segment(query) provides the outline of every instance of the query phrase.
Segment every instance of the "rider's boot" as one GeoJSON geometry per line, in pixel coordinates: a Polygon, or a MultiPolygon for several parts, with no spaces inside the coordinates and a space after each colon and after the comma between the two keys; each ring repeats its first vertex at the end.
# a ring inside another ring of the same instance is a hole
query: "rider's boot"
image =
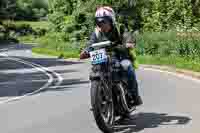
{"type": "Polygon", "coordinates": [[[142,105],[143,103],[143,102],[140,96],[134,96],[134,101],[133,105],[136,106],[142,105]]]}
{"type": "Polygon", "coordinates": [[[135,71],[134,72],[133,68],[130,67],[129,69],[128,76],[129,77],[128,80],[129,87],[129,91],[131,94],[133,101],[132,100],[132,105],[137,106],[141,105],[142,104],[143,104],[142,98],[139,96],[138,85],[136,78],[135,71]]]}

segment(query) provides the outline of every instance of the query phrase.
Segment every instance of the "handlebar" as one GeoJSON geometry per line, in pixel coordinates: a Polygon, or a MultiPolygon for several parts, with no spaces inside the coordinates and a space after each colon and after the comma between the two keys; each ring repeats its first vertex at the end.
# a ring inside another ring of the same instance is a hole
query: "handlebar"
{"type": "Polygon", "coordinates": [[[107,41],[102,41],[104,42],[95,43],[90,46],[91,51],[92,50],[95,50],[103,48],[112,48],[110,47],[115,48],[124,47],[121,45],[116,45],[119,43],[115,42],[107,41]]]}
{"type": "Polygon", "coordinates": [[[95,49],[101,48],[104,48],[112,45],[112,42],[110,41],[102,41],[104,42],[95,43],[90,46],[95,49]]]}

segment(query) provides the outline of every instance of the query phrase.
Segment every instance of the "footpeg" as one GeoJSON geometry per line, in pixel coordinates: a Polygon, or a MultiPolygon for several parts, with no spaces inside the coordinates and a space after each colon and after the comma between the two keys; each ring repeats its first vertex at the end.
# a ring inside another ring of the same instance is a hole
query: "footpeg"
{"type": "Polygon", "coordinates": [[[91,108],[90,107],[90,111],[93,111],[95,109],[91,108]]]}

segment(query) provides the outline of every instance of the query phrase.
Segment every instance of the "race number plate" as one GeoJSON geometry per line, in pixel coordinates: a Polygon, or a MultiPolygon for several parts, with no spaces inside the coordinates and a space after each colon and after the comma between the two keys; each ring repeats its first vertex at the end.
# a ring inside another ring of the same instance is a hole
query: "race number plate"
{"type": "Polygon", "coordinates": [[[107,62],[107,57],[105,49],[99,49],[101,50],[97,50],[90,52],[90,55],[92,64],[99,64],[105,62],[107,62]]]}

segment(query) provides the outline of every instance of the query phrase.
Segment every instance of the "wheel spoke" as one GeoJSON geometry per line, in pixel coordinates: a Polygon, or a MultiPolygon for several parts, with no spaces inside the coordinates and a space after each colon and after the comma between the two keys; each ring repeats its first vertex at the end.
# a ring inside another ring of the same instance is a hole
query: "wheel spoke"
{"type": "Polygon", "coordinates": [[[99,103],[100,106],[99,107],[101,114],[102,117],[105,122],[105,123],[110,124],[112,123],[113,107],[113,103],[112,103],[113,101],[111,97],[111,95],[109,95],[110,92],[106,90],[106,89],[102,87],[100,90],[99,101],[100,105],[99,103]]]}

